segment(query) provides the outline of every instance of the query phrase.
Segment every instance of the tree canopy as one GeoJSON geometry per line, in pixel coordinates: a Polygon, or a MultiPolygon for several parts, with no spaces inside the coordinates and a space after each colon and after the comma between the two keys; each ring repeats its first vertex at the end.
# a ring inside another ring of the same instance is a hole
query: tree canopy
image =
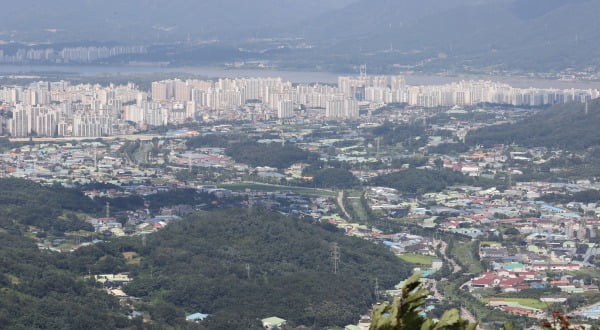
{"type": "Polygon", "coordinates": [[[117,300],[83,280],[81,276],[72,270],[72,263],[63,255],[41,252],[29,238],[0,232],[0,261],[0,320],[0,328],[5,329],[115,329],[128,327],[133,324],[122,314],[117,313],[121,310],[117,300]]]}
{"type": "Polygon", "coordinates": [[[459,172],[447,170],[433,170],[410,169],[403,171],[389,174],[376,177],[370,182],[374,185],[388,187],[396,189],[401,192],[408,193],[415,193],[438,192],[449,186],[459,184],[474,184],[474,179],[470,177],[465,176],[459,172]]]}
{"type": "Polygon", "coordinates": [[[600,144],[600,132],[597,128],[600,123],[600,101],[592,101],[588,106],[588,112],[585,111],[585,104],[574,104],[558,105],[548,110],[542,110],[534,115],[513,124],[504,124],[485,127],[469,133],[466,140],[468,145],[477,145],[492,146],[496,144],[508,144],[517,143],[522,146],[529,147],[540,147],[557,148],[565,150],[583,150],[600,144]]]}
{"type": "Polygon", "coordinates": [[[353,322],[370,307],[374,300],[372,290],[376,277],[383,286],[390,287],[408,274],[411,268],[390,252],[364,240],[348,237],[304,221],[260,210],[232,210],[191,216],[185,221],[172,224],[156,234],[148,237],[146,248],[136,245],[136,249],[142,258],[135,280],[125,288],[129,294],[173,306],[177,310],[189,312],[201,311],[212,315],[205,325],[211,329],[252,328],[261,326],[255,320],[272,315],[280,316],[298,325],[318,326],[341,325],[353,322]],[[338,274],[332,272],[331,251],[333,242],[339,245],[341,256],[338,274]]]}
{"type": "Polygon", "coordinates": [[[277,143],[262,144],[254,141],[247,141],[230,145],[226,150],[226,154],[231,157],[237,162],[244,163],[254,167],[261,166],[267,166],[281,169],[286,168],[297,162],[312,162],[318,159],[318,155],[301,149],[295,145],[289,144],[282,145],[277,143]]]}
{"type": "Polygon", "coordinates": [[[331,168],[327,168],[325,169],[319,170],[314,173],[313,180],[314,185],[321,188],[328,188],[345,189],[352,188],[360,184],[359,180],[349,171],[345,169],[331,168]]]}
{"type": "Polygon", "coordinates": [[[64,213],[69,211],[74,212],[94,213],[101,210],[101,206],[90,199],[78,190],[68,189],[59,185],[45,186],[26,180],[8,178],[10,179],[0,179],[0,228],[9,229],[17,229],[22,226],[35,226],[45,230],[54,230],[62,232],[84,229],[90,229],[88,224],[75,217],[63,217],[64,213]]]}

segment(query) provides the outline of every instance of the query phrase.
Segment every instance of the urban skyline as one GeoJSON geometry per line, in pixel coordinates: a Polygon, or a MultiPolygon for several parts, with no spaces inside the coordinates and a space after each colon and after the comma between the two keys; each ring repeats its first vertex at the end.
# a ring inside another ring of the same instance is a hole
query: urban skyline
{"type": "Polygon", "coordinates": [[[600,96],[599,89],[565,89],[515,88],[507,84],[488,81],[464,81],[442,85],[415,86],[407,85],[403,76],[361,76],[340,76],[337,86],[320,84],[293,84],[280,78],[248,78],[205,80],[192,79],[188,80],[173,79],[153,82],[149,91],[142,90],[133,84],[104,86],[85,84],[71,85],[68,81],[32,83],[28,86],[5,86],[0,89],[0,100],[4,102],[3,111],[12,113],[12,118],[2,117],[2,134],[14,137],[38,136],[43,137],[96,137],[127,134],[141,128],[155,127],[188,122],[211,122],[221,120],[242,120],[259,121],[280,119],[287,120],[299,116],[309,121],[336,120],[360,120],[360,108],[370,112],[388,104],[402,103],[411,106],[430,108],[435,107],[471,106],[484,103],[531,107],[572,103],[585,103],[600,96]]]}

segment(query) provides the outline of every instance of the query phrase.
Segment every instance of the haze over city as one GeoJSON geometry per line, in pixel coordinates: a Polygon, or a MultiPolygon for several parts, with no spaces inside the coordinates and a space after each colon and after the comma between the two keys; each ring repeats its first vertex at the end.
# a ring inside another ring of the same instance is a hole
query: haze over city
{"type": "Polygon", "coordinates": [[[0,281],[0,329],[333,329],[356,330],[598,329],[600,325],[600,42],[600,0],[175,0],[95,0],[5,1],[0,22],[0,281]]]}

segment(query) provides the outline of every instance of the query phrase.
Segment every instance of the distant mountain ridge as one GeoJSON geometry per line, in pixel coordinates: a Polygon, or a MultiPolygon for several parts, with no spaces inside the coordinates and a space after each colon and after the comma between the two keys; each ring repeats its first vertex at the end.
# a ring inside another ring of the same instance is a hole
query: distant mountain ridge
{"type": "Polygon", "coordinates": [[[589,1],[589,0],[544,0],[516,0],[512,5],[513,13],[522,18],[527,19],[531,19],[539,17],[559,8],[570,4],[581,3],[589,1]]]}
{"type": "Polygon", "coordinates": [[[188,36],[195,37],[216,38],[243,33],[249,30],[270,29],[331,10],[342,7],[355,0],[203,0],[199,1],[181,0],[160,1],[156,0],[58,0],[48,1],[24,0],[10,2],[3,4],[3,18],[0,22],[0,39],[23,38],[40,41],[47,39],[66,41],[95,40],[104,41],[166,41],[185,40],[188,36]]]}
{"type": "Polygon", "coordinates": [[[116,41],[124,43],[172,43],[189,40],[218,40],[229,46],[260,50],[273,49],[256,56],[286,66],[344,71],[363,63],[380,72],[389,72],[395,67],[404,67],[415,70],[438,71],[472,69],[483,71],[517,70],[534,71],[558,71],[568,68],[600,67],[600,21],[596,18],[600,10],[600,0],[312,0],[207,0],[201,1],[173,0],[166,3],[155,0],[107,1],[91,0],[84,1],[66,0],[44,1],[24,0],[5,4],[0,25],[0,41],[24,40],[61,42],[78,41],[116,41]],[[286,42],[256,45],[251,39],[269,39],[274,37],[301,40],[312,47],[299,49],[280,47],[286,42]]]}
{"type": "Polygon", "coordinates": [[[410,64],[426,61],[429,68],[442,70],[450,67],[487,67],[498,70],[505,69],[550,70],[599,64],[600,22],[595,18],[600,10],[600,0],[491,0],[475,1],[463,0],[439,1],[429,0],[421,1],[361,0],[342,9],[325,14],[303,25],[311,27],[304,30],[307,38],[339,53],[353,53],[364,62],[410,64]],[[329,31],[325,35],[320,31],[329,31]]]}

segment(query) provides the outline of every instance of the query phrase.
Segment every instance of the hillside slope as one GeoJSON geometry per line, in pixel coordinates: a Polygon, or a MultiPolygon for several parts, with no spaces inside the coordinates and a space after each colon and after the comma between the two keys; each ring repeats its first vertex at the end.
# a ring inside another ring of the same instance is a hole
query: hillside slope
{"type": "Polygon", "coordinates": [[[5,178],[0,180],[0,228],[8,230],[27,230],[26,226],[33,226],[43,231],[53,231],[57,232],[74,231],[82,229],[91,229],[91,226],[77,217],[71,216],[65,216],[65,213],[81,212],[92,213],[99,211],[103,208],[79,191],[64,188],[60,186],[47,187],[33,182],[20,179],[5,178]]]}
{"type": "Polygon", "coordinates": [[[112,329],[127,328],[133,325],[122,312],[117,299],[90,285],[82,276],[72,269],[76,262],[72,262],[78,257],[74,257],[39,251],[34,242],[21,236],[10,235],[0,231],[0,301],[0,329],[112,329]]]}
{"type": "Polygon", "coordinates": [[[542,110],[532,116],[514,124],[503,124],[482,128],[467,135],[467,143],[473,145],[493,146],[495,144],[510,144],[515,143],[522,146],[531,147],[541,147],[558,148],[568,150],[580,150],[600,146],[600,109],[600,100],[596,100],[589,103],[589,112],[585,114],[585,104],[572,104],[556,106],[548,110],[542,110]]]}
{"type": "Polygon", "coordinates": [[[129,294],[162,304],[167,304],[181,311],[209,313],[213,316],[205,323],[208,329],[259,328],[258,319],[274,315],[289,320],[294,324],[312,326],[343,325],[357,321],[358,316],[367,311],[374,299],[373,288],[377,278],[381,287],[390,287],[409,275],[410,267],[384,248],[360,239],[345,237],[342,233],[329,231],[317,225],[258,210],[233,210],[219,213],[209,213],[190,217],[185,221],[173,224],[147,239],[146,248],[136,248],[143,260],[135,280],[125,289],[129,294]],[[341,253],[338,275],[332,273],[331,250],[334,242],[338,243],[341,253]]]}
{"type": "Polygon", "coordinates": [[[445,70],[449,68],[473,67],[494,69],[557,70],[572,66],[580,68],[600,64],[596,55],[600,49],[596,41],[600,39],[600,22],[595,18],[600,9],[600,0],[551,1],[495,0],[416,1],[362,0],[343,9],[324,14],[303,24],[302,30],[306,38],[322,46],[314,51],[328,57],[332,52],[338,56],[349,53],[357,62],[370,63],[373,68],[383,64],[420,65],[430,70],[445,70]]]}
{"type": "Polygon", "coordinates": [[[85,40],[134,42],[186,40],[187,37],[218,38],[233,34],[244,33],[249,30],[269,29],[294,21],[320,14],[326,11],[342,7],[354,0],[307,0],[303,1],[289,0],[204,0],[200,1],[180,0],[161,1],[153,0],[130,0],[126,1],[114,0],[60,0],[48,1],[24,0],[10,2],[3,4],[3,18],[0,22],[0,32],[4,30],[4,35],[14,35],[17,40],[24,38],[40,41],[47,39],[63,41],[78,41],[85,40]],[[45,32],[46,29],[57,29],[55,32],[45,32]]]}

